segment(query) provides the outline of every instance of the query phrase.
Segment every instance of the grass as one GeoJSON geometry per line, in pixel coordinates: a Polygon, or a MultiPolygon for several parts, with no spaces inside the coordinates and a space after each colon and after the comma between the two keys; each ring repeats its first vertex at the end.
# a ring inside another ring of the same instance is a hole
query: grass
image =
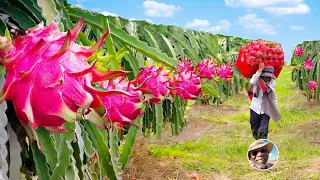
{"type": "MultiPolygon", "coordinates": [[[[314,131],[310,131],[313,122],[319,121],[320,114],[319,107],[313,107],[306,101],[306,97],[302,96],[300,91],[296,89],[294,84],[291,80],[291,70],[289,66],[283,68],[279,77],[276,81],[277,84],[276,89],[281,117],[280,122],[275,122],[270,119],[269,134],[268,139],[274,142],[277,146],[279,150],[279,160],[275,167],[271,170],[262,172],[253,170],[250,166],[247,159],[247,150],[249,146],[254,140],[251,134],[249,120],[249,113],[250,101],[238,95],[225,102],[225,104],[243,108],[244,110],[239,112],[226,114],[227,113],[213,114],[209,112],[201,114],[200,118],[214,124],[213,128],[206,132],[205,135],[195,140],[164,145],[150,145],[152,155],[156,157],[173,157],[180,160],[186,170],[198,171],[200,173],[222,174],[226,177],[232,179],[320,179],[320,169],[313,169],[313,166],[319,167],[319,164],[311,164],[320,157],[320,144],[311,144],[307,139],[320,137],[311,137],[318,134],[314,131]]],[[[192,112],[192,109],[187,108],[192,112]]]]}

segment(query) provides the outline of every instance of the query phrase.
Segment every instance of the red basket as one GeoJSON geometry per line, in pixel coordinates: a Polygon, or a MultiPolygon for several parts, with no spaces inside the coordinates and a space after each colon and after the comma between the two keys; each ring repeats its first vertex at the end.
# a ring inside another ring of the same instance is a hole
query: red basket
{"type": "MultiPolygon", "coordinates": [[[[254,65],[249,64],[247,60],[246,59],[245,55],[244,55],[242,47],[240,47],[240,48],[237,60],[236,61],[236,66],[239,70],[242,75],[246,78],[251,78],[253,74],[255,74],[257,71],[259,67],[259,65],[258,64],[254,65]]],[[[276,77],[276,79],[279,75],[281,71],[283,66],[273,66],[274,68],[274,73],[276,77]]]]}

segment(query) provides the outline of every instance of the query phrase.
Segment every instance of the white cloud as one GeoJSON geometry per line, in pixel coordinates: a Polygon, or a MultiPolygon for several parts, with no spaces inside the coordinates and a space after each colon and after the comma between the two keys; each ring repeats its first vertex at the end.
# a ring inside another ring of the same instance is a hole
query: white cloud
{"type": "Polygon", "coordinates": [[[291,26],[291,30],[304,30],[304,27],[302,26],[291,26]]]}
{"type": "Polygon", "coordinates": [[[97,11],[98,12],[103,10],[100,8],[93,8],[90,10],[95,11],[97,11]]]}
{"type": "Polygon", "coordinates": [[[224,31],[228,32],[231,26],[231,23],[227,20],[220,20],[219,24],[215,26],[207,27],[203,27],[199,29],[202,31],[204,31],[213,33],[217,33],[223,31],[224,31]]]}
{"type": "Polygon", "coordinates": [[[78,7],[84,9],[84,8],[83,4],[76,4],[73,6],[78,7]]]}
{"type": "Polygon", "coordinates": [[[228,6],[235,7],[233,8],[242,7],[248,7],[252,8],[261,7],[282,6],[290,6],[288,7],[296,6],[299,4],[303,3],[303,0],[225,0],[225,4],[228,6]]]}
{"type": "Polygon", "coordinates": [[[278,34],[274,27],[275,26],[270,25],[266,20],[262,18],[258,18],[256,14],[248,14],[243,17],[239,17],[238,22],[239,23],[241,24],[244,29],[252,30],[258,32],[262,34],[270,35],[274,35],[278,34]]]}
{"type": "Polygon", "coordinates": [[[103,11],[100,13],[106,16],[120,16],[118,15],[117,14],[105,11],[103,11]]]}
{"type": "Polygon", "coordinates": [[[305,14],[310,12],[311,11],[310,7],[309,7],[305,4],[300,4],[296,7],[270,7],[264,8],[264,12],[265,11],[271,14],[283,14],[281,15],[290,14],[305,14]]]}
{"type": "Polygon", "coordinates": [[[178,12],[182,10],[183,9],[179,6],[169,5],[163,3],[159,3],[155,1],[151,0],[146,0],[148,1],[144,1],[143,6],[145,9],[145,13],[147,16],[158,17],[173,17],[175,12],[178,12]]]}
{"type": "Polygon", "coordinates": [[[206,27],[210,25],[210,22],[207,20],[194,19],[192,22],[188,22],[185,26],[186,28],[199,27],[206,27]]]}
{"type": "Polygon", "coordinates": [[[263,8],[264,11],[274,15],[275,13],[276,15],[283,14],[305,14],[310,12],[311,10],[309,6],[304,3],[304,0],[225,0],[225,4],[232,7],[236,8],[240,7],[257,8],[263,8]]]}

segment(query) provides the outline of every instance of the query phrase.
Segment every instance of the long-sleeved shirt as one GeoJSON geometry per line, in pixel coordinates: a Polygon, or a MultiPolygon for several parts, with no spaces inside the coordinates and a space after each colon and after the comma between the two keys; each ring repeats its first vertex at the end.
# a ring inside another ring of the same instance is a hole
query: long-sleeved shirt
{"type": "MultiPolygon", "coordinates": [[[[260,87],[259,90],[258,97],[254,97],[253,95],[251,106],[250,108],[258,114],[264,114],[263,103],[263,93],[260,87]]],[[[269,96],[273,103],[277,106],[277,98],[275,93],[275,89],[276,83],[274,79],[272,79],[266,84],[268,87],[268,93],[271,91],[273,91],[269,96]]],[[[262,73],[258,71],[251,77],[250,82],[253,86],[253,92],[256,92],[256,90],[258,87],[258,80],[260,76],[262,73]]]]}

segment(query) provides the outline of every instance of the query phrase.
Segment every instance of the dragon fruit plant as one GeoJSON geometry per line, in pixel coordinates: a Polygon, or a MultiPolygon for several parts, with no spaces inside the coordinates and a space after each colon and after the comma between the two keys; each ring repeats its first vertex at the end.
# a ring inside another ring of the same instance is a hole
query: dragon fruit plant
{"type": "Polygon", "coordinates": [[[105,120],[102,116],[105,112],[105,108],[98,97],[119,94],[133,96],[133,95],[125,91],[119,89],[115,90],[99,91],[91,83],[102,81],[114,77],[126,75],[128,72],[118,71],[101,72],[94,69],[96,63],[88,64],[87,59],[103,44],[104,40],[108,34],[108,31],[100,38],[94,46],[90,47],[77,45],[74,41],[81,29],[84,19],[82,18],[73,29],[66,32],[60,32],[57,25],[54,22],[49,25],[44,27],[42,23],[33,28],[27,30],[25,35],[13,37],[12,41],[13,49],[9,41],[2,38],[1,57],[1,63],[5,66],[7,73],[5,84],[1,92],[1,96],[0,101],[8,100],[12,101],[18,118],[31,137],[31,132],[35,132],[36,127],[40,126],[50,131],[57,132],[67,132],[63,126],[65,122],[72,122],[82,119],[87,119],[100,128],[107,128],[105,120]]]}

